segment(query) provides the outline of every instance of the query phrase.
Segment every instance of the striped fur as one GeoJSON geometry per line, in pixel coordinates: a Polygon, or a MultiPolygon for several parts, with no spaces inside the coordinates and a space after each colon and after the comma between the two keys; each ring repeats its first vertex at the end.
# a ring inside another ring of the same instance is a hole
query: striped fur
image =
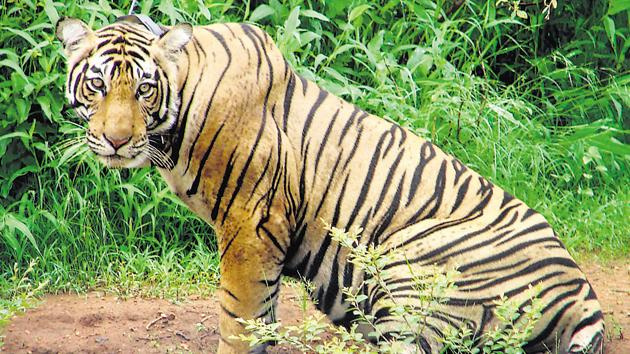
{"type": "MultiPolygon", "coordinates": [[[[273,322],[282,274],[301,277],[314,282],[317,305],[335,323],[347,325],[353,320],[340,290],[344,287],[357,288],[365,276],[347,261],[348,252],[332,240],[322,226],[321,219],[339,228],[363,227],[360,242],[395,249],[398,258],[387,266],[397,299],[412,304],[411,272],[436,264],[446,266],[458,265],[457,289],[448,294],[449,300],[431,315],[419,341],[425,353],[437,353],[442,346],[436,339],[446,325],[469,326],[477,336],[496,325],[492,304],[502,292],[525,306],[529,300],[528,285],[541,284],[544,312],[525,350],[596,353],[602,351],[603,321],[599,303],[588,281],[542,216],[433,145],[405,129],[370,114],[325,91],[294,73],[266,32],[246,24],[222,24],[193,28],[178,24],[159,38],[139,24],[119,22],[93,32],[78,20],[64,20],[56,32],[65,45],[69,68],[67,94],[71,104],[88,122],[87,136],[90,147],[110,167],[130,167],[153,163],[174,192],[199,216],[216,227],[221,255],[220,320],[220,353],[262,352],[263,347],[251,348],[230,337],[244,331],[235,318],[262,318],[273,322]],[[149,80],[153,91],[144,98],[139,92],[142,80],[149,80]]],[[[379,329],[390,336],[402,325],[388,313],[387,303],[377,289],[363,289],[369,297],[364,310],[376,315],[379,329]]]]}

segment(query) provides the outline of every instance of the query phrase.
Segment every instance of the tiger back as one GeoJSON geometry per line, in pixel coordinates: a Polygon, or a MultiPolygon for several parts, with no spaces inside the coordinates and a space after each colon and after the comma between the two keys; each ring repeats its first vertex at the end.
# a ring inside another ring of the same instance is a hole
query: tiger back
{"type": "MultiPolygon", "coordinates": [[[[215,226],[220,254],[220,353],[264,352],[264,345],[252,348],[234,337],[245,331],[236,318],[274,320],[282,274],[310,280],[315,286],[313,296],[319,309],[337,324],[348,325],[354,321],[342,288],[358,289],[366,276],[348,261],[348,251],[333,241],[320,220],[339,228],[362,227],[359,243],[378,245],[398,256],[387,268],[394,296],[409,306],[417,306],[411,286],[413,272],[437,265],[457,267],[456,289],[446,295],[449,300],[433,311],[417,341],[420,352],[437,353],[443,347],[440,338],[447,326],[472,328],[476,339],[499,323],[491,309],[501,293],[524,306],[530,301],[530,285],[539,285],[543,312],[524,350],[531,352],[550,350],[564,353],[601,352],[603,343],[603,315],[592,287],[542,216],[411,131],[372,115],[322,89],[293,72],[267,33],[247,24],[221,24],[199,27],[182,24],[168,28],[151,25],[149,19],[132,16],[95,31],[77,19],[63,19],[57,26],[57,37],[64,43],[68,64],[67,98],[80,116],[87,121],[87,144],[101,161],[111,167],[155,166],[174,193],[200,217],[215,226]]],[[[389,312],[389,303],[377,289],[365,288],[364,311],[376,316],[375,324],[382,337],[395,336],[404,324],[389,312]]]]}

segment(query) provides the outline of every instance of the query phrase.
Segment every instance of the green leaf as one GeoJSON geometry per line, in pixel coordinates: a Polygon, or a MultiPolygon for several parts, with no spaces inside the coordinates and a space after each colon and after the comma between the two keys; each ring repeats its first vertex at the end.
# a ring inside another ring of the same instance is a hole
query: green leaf
{"type": "Polygon", "coordinates": [[[363,14],[369,9],[371,8],[371,5],[365,4],[356,7],[349,13],[348,18],[348,22],[352,22],[363,14]]]}
{"type": "Polygon", "coordinates": [[[604,23],[604,27],[612,47],[616,50],[616,33],[614,20],[608,16],[603,17],[604,23]]]}
{"type": "Polygon", "coordinates": [[[0,60],[0,68],[3,67],[8,67],[12,69],[25,79],[28,80],[28,79],[21,67],[18,60],[17,55],[10,50],[6,50],[2,49],[1,51],[0,49],[0,55],[3,54],[7,55],[7,58],[3,60],[0,60]]]}
{"type": "Polygon", "coordinates": [[[169,17],[171,25],[175,25],[176,23],[183,22],[184,20],[177,10],[173,4],[172,0],[162,0],[161,2],[160,0],[160,5],[158,6],[158,10],[169,17]]]}
{"type": "Polygon", "coordinates": [[[301,14],[306,17],[314,18],[324,22],[330,22],[329,18],[322,14],[318,12],[313,10],[308,9],[306,10],[301,11],[301,14]]]}
{"type": "Polygon", "coordinates": [[[84,154],[87,153],[88,149],[87,145],[83,143],[78,143],[72,145],[66,149],[64,151],[61,157],[57,161],[59,166],[62,166],[68,161],[84,154]]]}
{"type": "Polygon", "coordinates": [[[6,214],[4,220],[5,226],[6,226],[12,229],[16,229],[22,233],[29,241],[35,249],[39,252],[39,249],[37,243],[28,226],[21,221],[16,218],[11,214],[6,214]]]}
{"type": "Polygon", "coordinates": [[[49,19],[49,20],[51,24],[55,24],[59,21],[59,16],[54,4],[53,0],[45,0],[44,3],[44,11],[49,19]]]}
{"type": "Polygon", "coordinates": [[[292,10],[284,24],[285,31],[288,37],[293,36],[294,36],[297,29],[300,24],[299,18],[300,10],[300,6],[296,7],[292,10]]]}
{"type": "Polygon", "coordinates": [[[12,132],[14,133],[9,133],[0,137],[0,141],[7,139],[12,139],[17,137],[22,138],[29,138],[31,137],[27,134],[23,132],[12,132]]]}
{"type": "Polygon", "coordinates": [[[200,11],[202,15],[205,19],[209,21],[212,20],[212,16],[206,5],[204,4],[203,0],[198,0],[198,11],[200,11]]]}
{"type": "Polygon", "coordinates": [[[37,46],[37,43],[33,37],[28,33],[22,30],[5,26],[0,27],[1,31],[7,31],[15,34],[21,37],[27,41],[30,45],[34,47],[37,46]]]}
{"type": "Polygon", "coordinates": [[[300,34],[300,42],[302,46],[306,45],[307,44],[315,39],[320,39],[321,37],[320,35],[314,32],[308,31],[307,31],[300,34]]]}
{"type": "Polygon", "coordinates": [[[252,12],[249,18],[249,21],[256,22],[262,19],[270,16],[274,14],[275,14],[275,10],[270,6],[266,4],[261,4],[253,11],[252,12]]]}
{"type": "Polygon", "coordinates": [[[16,123],[19,124],[25,121],[28,117],[29,112],[30,108],[30,104],[24,99],[22,98],[18,98],[16,99],[15,100],[15,105],[17,110],[18,118],[17,116],[18,120],[17,119],[16,123]]]}
{"type": "Polygon", "coordinates": [[[614,15],[623,11],[630,10],[630,0],[609,0],[609,5],[607,15],[614,15]]]}
{"type": "Polygon", "coordinates": [[[37,96],[36,100],[40,106],[46,117],[52,120],[53,116],[51,109],[51,102],[49,97],[45,96],[37,96]]]}
{"type": "Polygon", "coordinates": [[[28,165],[23,167],[12,172],[8,179],[2,183],[0,190],[0,194],[3,198],[7,197],[10,191],[13,186],[13,182],[19,177],[23,176],[29,173],[33,173],[37,172],[38,168],[36,165],[28,165]]]}

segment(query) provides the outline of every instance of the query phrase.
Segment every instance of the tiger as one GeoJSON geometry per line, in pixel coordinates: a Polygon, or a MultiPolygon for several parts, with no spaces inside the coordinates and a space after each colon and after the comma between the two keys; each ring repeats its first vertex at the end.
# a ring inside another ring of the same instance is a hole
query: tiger
{"type": "Polygon", "coordinates": [[[66,99],[84,124],[87,144],[98,160],[112,169],[154,166],[170,188],[195,214],[213,226],[217,236],[220,278],[216,296],[220,302],[218,353],[265,353],[267,343],[251,347],[238,336],[247,332],[239,319],[260,319],[268,323],[274,322],[282,275],[306,280],[313,284],[312,299],[333,324],[351,326],[356,320],[344,288],[367,295],[360,308],[373,317],[373,328],[362,329],[373,343],[396,337],[405,324],[391,313],[391,302],[378,289],[365,285],[366,273],[349,261],[349,249],[340,246],[322,226],[322,221],[344,230],[357,226],[363,230],[356,243],[389,251],[395,256],[385,267],[393,298],[414,305],[413,273],[438,266],[457,267],[453,288],[429,315],[409,352],[438,353],[445,347],[441,339],[447,327],[470,328],[478,347],[483,334],[500,324],[494,310],[501,293],[517,303],[521,311],[532,302],[530,287],[538,285],[542,313],[523,349],[529,353],[547,351],[562,353],[599,353],[603,352],[604,322],[601,307],[588,280],[543,216],[409,129],[376,116],[324,90],[295,72],[267,32],[251,24],[223,23],[197,27],[183,22],[166,28],[143,15],[129,15],[95,31],[79,19],[63,18],[56,26],[56,35],[62,44],[67,64],[66,99]]]}

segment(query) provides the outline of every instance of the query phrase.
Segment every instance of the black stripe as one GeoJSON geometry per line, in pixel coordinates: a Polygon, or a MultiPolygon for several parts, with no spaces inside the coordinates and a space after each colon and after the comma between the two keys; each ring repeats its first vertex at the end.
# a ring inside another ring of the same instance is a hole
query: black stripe
{"type": "Polygon", "coordinates": [[[519,211],[515,211],[513,214],[511,219],[504,225],[496,229],[496,231],[500,231],[514,224],[518,218],[519,213],[517,212],[519,211]]]}
{"type": "Polygon", "coordinates": [[[537,214],[536,211],[530,208],[524,213],[524,214],[522,218],[521,217],[521,221],[525,221],[525,220],[534,215],[537,214]]]}
{"type": "MultiPolygon", "coordinates": [[[[477,260],[458,267],[459,272],[463,273],[470,269],[474,268],[478,266],[499,261],[517,252],[523,252],[527,248],[531,246],[537,244],[555,240],[551,236],[550,238],[546,238],[530,240],[514,245],[513,247],[507,250],[482,259],[477,260]]],[[[577,268],[576,263],[572,263],[572,268],[577,268]]]]}
{"type": "Polygon", "coordinates": [[[286,250],[282,247],[276,237],[264,226],[263,225],[264,222],[260,222],[257,228],[257,234],[259,234],[258,230],[262,230],[267,238],[271,240],[275,247],[284,255],[286,254],[286,250]]]}
{"type": "Polygon", "coordinates": [[[478,213],[483,213],[483,209],[486,207],[492,198],[493,194],[493,189],[487,189],[485,193],[486,193],[485,197],[470,211],[468,215],[472,215],[478,213]]]}
{"type": "Polygon", "coordinates": [[[327,96],[329,95],[328,92],[320,89],[318,96],[315,102],[307,115],[302,132],[302,148],[304,148],[305,141],[313,119],[314,115],[317,110],[321,105],[327,96]]]}
{"type": "Polygon", "coordinates": [[[220,304],[220,308],[229,316],[235,319],[241,317],[230,311],[222,304],[220,304]]]}
{"type": "Polygon", "coordinates": [[[223,176],[221,184],[217,193],[214,205],[211,212],[211,218],[214,222],[216,220],[223,195],[227,187],[234,165],[234,158],[236,151],[236,147],[230,155],[227,164],[226,169],[223,176]]]}
{"type": "MultiPolygon", "coordinates": [[[[261,304],[273,304],[273,302],[274,298],[278,295],[280,287],[275,287],[275,289],[270,293],[269,293],[267,297],[261,301],[261,304]]],[[[268,286],[267,290],[269,288],[268,286]]],[[[259,316],[262,317],[264,316],[259,316]]]]}
{"type": "Polygon", "coordinates": [[[363,205],[365,203],[378,162],[381,158],[381,151],[384,140],[387,133],[381,135],[371,159],[366,176],[362,184],[361,190],[359,193],[358,199],[349,219],[348,225],[352,225],[355,219],[358,215],[359,211],[363,205]]]}
{"type": "Polygon", "coordinates": [[[506,191],[504,191],[504,194],[502,202],[500,208],[502,208],[510,202],[516,198],[506,191]]]}
{"type": "MultiPolygon", "coordinates": [[[[517,278],[537,272],[546,267],[561,265],[571,267],[575,263],[564,258],[554,257],[552,258],[546,258],[540,261],[534,263],[516,272],[512,272],[504,276],[497,278],[493,278],[493,280],[489,282],[474,288],[467,288],[466,291],[474,292],[490,288],[500,284],[507,283],[517,278]]],[[[566,274],[562,271],[552,272],[557,275],[566,274]]]]}
{"type": "Polygon", "coordinates": [[[383,156],[386,156],[393,145],[395,138],[396,125],[391,125],[391,126],[388,132],[390,137],[387,147],[385,148],[383,152],[383,156]]]}
{"type": "MultiPolygon", "coordinates": [[[[398,153],[397,157],[393,163],[389,168],[389,172],[384,182],[379,196],[376,203],[376,207],[374,213],[378,212],[383,204],[383,200],[385,196],[389,190],[393,177],[397,170],[399,164],[406,150],[402,149],[398,153]]],[[[399,185],[397,187],[399,191],[402,186],[399,185]]]]}
{"type": "Polygon", "coordinates": [[[303,92],[303,96],[306,96],[306,94],[308,86],[308,81],[304,78],[303,77],[298,75],[298,77],[300,80],[302,86],[303,92]]]}
{"type": "Polygon", "coordinates": [[[230,248],[233,242],[239,234],[240,230],[240,228],[239,228],[234,235],[226,245],[226,246],[222,252],[220,257],[220,261],[222,259],[230,248]]]}
{"type": "Polygon", "coordinates": [[[178,92],[179,110],[179,117],[178,122],[180,123],[174,125],[171,132],[173,135],[173,141],[171,144],[171,160],[173,161],[173,165],[177,165],[179,158],[179,153],[183,140],[184,140],[189,110],[195,96],[199,84],[204,73],[202,69],[201,73],[198,76],[194,87],[185,109],[182,114],[181,106],[183,105],[183,94],[188,84],[190,76],[190,57],[187,48],[183,48],[186,54],[187,64],[187,71],[184,82],[181,88],[178,92]],[[175,132],[179,125],[179,129],[177,135],[175,132]]]}
{"type": "MultiPolygon", "coordinates": [[[[509,233],[509,231],[505,231],[507,232],[500,233],[495,236],[491,238],[486,239],[482,238],[482,241],[459,250],[456,250],[440,257],[442,260],[449,259],[453,259],[450,257],[455,257],[460,256],[467,252],[471,252],[477,251],[481,248],[492,244],[503,237],[509,233]]],[[[453,243],[447,246],[455,246],[455,245],[468,240],[468,238],[482,234],[483,233],[475,233],[473,234],[468,234],[466,239],[459,239],[453,243]]],[[[432,252],[425,256],[432,258],[446,249],[440,247],[440,252],[434,253],[432,252]]],[[[484,232],[489,230],[489,227],[485,227],[483,230],[484,232]]]]}
{"type": "Polygon", "coordinates": [[[455,159],[451,161],[455,174],[453,185],[453,186],[457,185],[458,182],[460,178],[466,170],[466,168],[459,160],[455,159]]]}
{"type": "Polygon", "coordinates": [[[361,145],[361,142],[363,130],[363,126],[358,126],[356,132],[356,137],[354,141],[350,144],[352,148],[348,156],[347,157],[343,167],[344,171],[346,169],[352,160],[355,154],[361,145]]]}
{"type": "Polygon", "coordinates": [[[463,200],[466,195],[472,176],[468,176],[459,188],[457,192],[456,199],[454,203],[450,213],[452,214],[460,207],[463,200]]]}
{"type": "Polygon", "coordinates": [[[202,57],[198,54],[199,50],[203,55],[204,58],[205,56],[206,58],[207,54],[205,50],[196,37],[193,36],[192,39],[193,47],[197,52],[197,56],[200,57],[202,57]]]}
{"type": "MultiPolygon", "coordinates": [[[[264,166],[262,171],[259,175],[258,179],[257,179],[252,188],[250,195],[248,199],[248,203],[251,199],[255,194],[255,190],[256,191],[260,183],[266,175],[268,168],[269,168],[272,155],[270,152],[268,155],[267,153],[267,158],[264,166]]],[[[256,212],[252,209],[252,213],[256,212]]]]}
{"type": "MultiPolygon", "coordinates": [[[[574,279],[570,281],[553,285],[548,287],[543,291],[535,296],[540,299],[542,299],[546,293],[561,287],[564,287],[573,285],[577,285],[573,290],[561,292],[551,301],[545,304],[545,308],[543,309],[541,313],[545,313],[552,310],[555,305],[568,298],[574,297],[576,295],[580,293],[584,286],[587,282],[583,279],[574,279]]],[[[555,292],[558,293],[558,291],[555,292]]]]}
{"type": "Polygon", "coordinates": [[[122,52],[120,48],[111,48],[106,50],[99,54],[102,56],[110,55],[115,54],[122,54],[122,52]]]}
{"type": "Polygon", "coordinates": [[[603,320],[603,315],[601,311],[597,310],[590,316],[586,318],[583,318],[575,328],[573,332],[573,336],[574,335],[585,327],[590,326],[598,322],[603,320]]]}
{"type": "Polygon", "coordinates": [[[218,33],[206,27],[201,27],[209,32],[217,39],[224,49],[228,57],[228,61],[219,78],[215,86],[212,94],[205,110],[202,121],[197,134],[191,145],[190,145],[187,163],[187,165],[182,175],[186,173],[189,167],[193,152],[195,151],[196,144],[200,137],[202,133],[216,94],[221,83],[227,71],[231,64],[232,60],[232,56],[230,51],[223,37],[218,33]]]}
{"type": "MultiPolygon", "coordinates": [[[[424,219],[432,218],[435,214],[441,205],[442,200],[445,189],[446,181],[446,167],[447,163],[446,160],[442,161],[440,169],[438,173],[436,183],[434,187],[434,193],[420,209],[408,220],[406,224],[417,220],[421,215],[423,220],[424,219]],[[425,210],[431,203],[435,203],[433,207],[426,215],[423,215],[425,210]]],[[[472,213],[468,215],[469,217],[472,213]]]]}
{"type": "MultiPolygon", "coordinates": [[[[378,226],[373,233],[370,239],[370,242],[374,242],[377,246],[379,243],[379,236],[384,233],[391,223],[399,208],[402,192],[402,186],[404,182],[406,175],[404,171],[396,188],[396,192],[391,201],[390,206],[378,224],[378,226]]],[[[364,225],[361,226],[364,227],[364,225]]]]}
{"type": "Polygon", "coordinates": [[[528,344],[522,348],[526,351],[540,344],[544,340],[550,336],[556,329],[557,331],[557,325],[564,313],[576,303],[576,301],[571,301],[563,306],[556,314],[547,324],[545,328],[539,335],[532,339],[528,340],[528,344]]]}
{"type": "Polygon", "coordinates": [[[284,99],[283,106],[283,131],[287,132],[288,118],[289,114],[293,97],[295,86],[295,74],[291,73],[288,81],[284,99]]]}
{"type": "Polygon", "coordinates": [[[262,64],[262,58],[259,46],[252,36],[253,35],[255,35],[255,33],[250,25],[245,24],[241,24],[242,29],[253,44],[257,54],[257,69],[256,73],[257,79],[257,83],[260,79],[260,72],[262,64]]]}
{"type": "Polygon", "coordinates": [[[317,275],[320,268],[322,264],[323,259],[331,243],[332,239],[329,233],[326,233],[320,246],[313,260],[310,264],[309,270],[306,276],[308,280],[314,279],[315,275],[317,275]]]}
{"type": "Polygon", "coordinates": [[[237,301],[240,301],[236,295],[232,292],[226,288],[225,287],[221,287],[222,290],[226,293],[232,298],[237,301]]]}
{"type": "Polygon", "coordinates": [[[187,192],[187,195],[190,196],[197,193],[200,180],[208,158],[219,135],[224,126],[224,123],[219,126],[219,127],[212,139],[209,146],[206,150],[198,168],[197,173],[193,182],[190,188],[187,192]]]}
{"type": "Polygon", "coordinates": [[[280,281],[282,274],[283,273],[279,273],[277,277],[271,281],[267,279],[257,281],[260,283],[268,287],[271,287],[276,285],[280,281]]]}
{"type": "Polygon", "coordinates": [[[333,261],[330,275],[330,279],[323,301],[322,309],[325,314],[330,314],[336,298],[339,292],[339,262],[338,257],[341,246],[338,244],[337,252],[333,261]]]}
{"type": "Polygon", "coordinates": [[[498,243],[497,246],[500,246],[513,240],[519,237],[533,233],[537,231],[548,229],[551,233],[552,231],[548,223],[544,222],[543,222],[531,226],[525,229],[524,229],[508,238],[498,243]]]}
{"type": "MultiPolygon", "coordinates": [[[[323,150],[326,145],[331,132],[336,120],[339,113],[339,109],[337,109],[337,110],[330,121],[330,122],[324,135],[316,156],[315,161],[314,173],[317,174],[318,172],[318,167],[323,150]]],[[[314,177],[313,182],[314,185],[316,179],[314,177]]],[[[339,161],[339,158],[336,160],[339,161]]],[[[341,154],[339,154],[340,158],[341,154]]]]}
{"type": "MultiPolygon", "coordinates": [[[[143,55],[135,51],[131,50],[127,50],[126,53],[127,54],[130,56],[140,60],[146,60],[146,57],[143,55]]],[[[140,65],[139,65],[140,67],[142,66],[140,65]]]]}
{"type": "Polygon", "coordinates": [[[502,222],[505,218],[514,208],[518,207],[518,205],[513,205],[508,208],[504,209],[495,219],[495,220],[491,222],[488,226],[493,227],[497,225],[502,222]]]}
{"type": "MultiPolygon", "coordinates": [[[[312,214],[316,217],[319,215],[320,211],[323,206],[325,201],[328,194],[332,188],[332,183],[336,176],[336,172],[340,162],[341,158],[341,154],[339,154],[332,170],[329,174],[328,182],[323,190],[323,194],[321,198],[320,202],[314,214],[312,214]]],[[[338,206],[340,203],[340,199],[336,204],[338,206]]],[[[333,224],[332,226],[337,226],[333,224]]],[[[342,199],[343,195],[341,195],[342,199]]]]}
{"type": "Polygon", "coordinates": [[[414,172],[411,183],[407,202],[405,206],[408,207],[411,203],[421,183],[421,178],[424,170],[428,163],[436,156],[436,152],[433,146],[430,142],[427,141],[422,144],[420,151],[420,160],[414,172]]]}
{"type": "Polygon", "coordinates": [[[506,270],[510,269],[512,270],[529,261],[530,260],[526,258],[519,261],[502,266],[494,268],[483,270],[476,272],[471,273],[470,276],[480,275],[484,274],[493,273],[500,273],[506,270]]]}
{"type": "MultiPolygon", "coordinates": [[[[453,241],[433,250],[430,252],[421,255],[413,259],[394,262],[385,266],[385,269],[405,264],[408,262],[412,264],[421,260],[430,259],[443,252],[475,236],[483,233],[490,228],[486,227],[479,230],[460,236],[453,241]]],[[[438,224],[404,241],[400,244],[395,246],[397,248],[405,247],[410,244],[426,237],[440,230],[465,223],[476,218],[465,217],[458,219],[452,220],[438,224]]],[[[386,238],[383,242],[387,241],[386,238]]]]}
{"type": "Polygon", "coordinates": [[[341,144],[347,133],[350,126],[354,123],[356,115],[360,112],[360,109],[356,106],[354,106],[354,109],[350,115],[347,119],[345,124],[340,133],[339,142],[338,140],[338,145],[342,145],[341,144]]]}
{"type": "MultiPolygon", "coordinates": [[[[487,304],[495,301],[500,299],[500,295],[494,295],[494,296],[479,298],[475,298],[471,296],[464,298],[449,297],[444,304],[457,307],[467,307],[487,304]]],[[[542,283],[551,278],[557,276],[560,272],[554,272],[546,274],[539,277],[530,281],[523,285],[505,292],[504,294],[508,299],[514,296],[530,289],[531,284],[535,284],[542,283]]]]}

